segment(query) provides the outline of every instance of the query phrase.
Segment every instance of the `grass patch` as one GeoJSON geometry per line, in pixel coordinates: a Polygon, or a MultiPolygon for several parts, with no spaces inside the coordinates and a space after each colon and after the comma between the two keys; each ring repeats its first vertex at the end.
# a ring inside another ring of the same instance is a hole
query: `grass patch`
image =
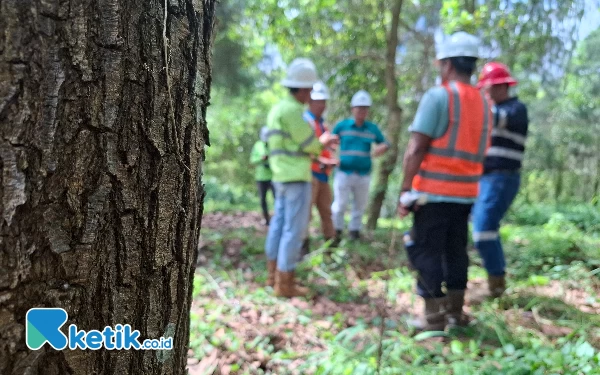
{"type": "MultiPolygon", "coordinates": [[[[569,293],[576,292],[589,298],[587,305],[591,310],[599,290],[597,263],[588,256],[592,249],[585,247],[597,240],[576,226],[565,224],[562,219],[529,226],[508,225],[502,230],[510,273],[508,297],[469,307],[476,323],[467,329],[438,336],[415,335],[404,325],[410,313],[417,311],[419,300],[413,293],[415,278],[407,263],[400,236],[405,227],[403,222],[392,220],[373,233],[367,233],[364,242],[344,241],[338,250],[320,246],[321,238],[313,239],[313,251],[298,269],[300,279],[307,280],[312,292],[311,298],[287,300],[275,298],[270,287],[265,287],[264,233],[252,228],[203,231],[202,262],[194,281],[190,347],[209,373],[250,374],[435,374],[600,374],[600,320],[597,310],[585,312],[580,305],[568,302],[569,293]],[[396,245],[389,251],[394,229],[396,245]]],[[[485,270],[477,265],[469,268],[469,279],[486,277],[485,270]]]]}

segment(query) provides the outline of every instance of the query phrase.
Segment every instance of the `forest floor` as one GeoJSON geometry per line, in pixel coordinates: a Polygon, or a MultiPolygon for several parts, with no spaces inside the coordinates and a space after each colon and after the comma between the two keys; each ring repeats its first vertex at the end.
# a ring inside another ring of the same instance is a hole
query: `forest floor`
{"type": "MultiPolygon", "coordinates": [[[[229,374],[435,374],[600,374],[600,268],[575,249],[564,249],[565,256],[546,257],[544,241],[538,239],[540,229],[510,226],[504,234],[509,268],[508,289],[503,299],[491,300],[485,298],[486,280],[478,255],[472,250],[466,310],[475,320],[469,328],[456,332],[438,332],[414,335],[406,320],[422,311],[422,300],[414,295],[414,274],[409,268],[401,241],[405,222],[380,220],[381,229],[369,233],[359,242],[344,241],[339,249],[324,248],[316,227],[312,229],[312,252],[300,265],[298,275],[312,291],[309,298],[280,299],[273,296],[272,288],[265,286],[266,272],[263,246],[267,228],[262,225],[260,215],[252,212],[212,213],[203,216],[199,260],[194,285],[188,370],[190,375],[229,374]]],[[[560,232],[541,236],[557,247],[560,232]]],[[[600,240],[588,236],[585,240],[587,245],[600,249],[600,240]]]]}

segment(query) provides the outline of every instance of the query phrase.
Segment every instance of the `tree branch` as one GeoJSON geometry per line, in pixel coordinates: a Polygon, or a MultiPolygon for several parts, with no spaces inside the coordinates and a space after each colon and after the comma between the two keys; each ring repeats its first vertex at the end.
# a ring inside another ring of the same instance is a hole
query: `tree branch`
{"type": "Polygon", "coordinates": [[[381,61],[381,62],[385,61],[385,57],[379,53],[374,51],[363,54],[357,55],[327,55],[326,57],[331,60],[342,61],[351,61],[364,60],[381,61]]]}
{"type": "Polygon", "coordinates": [[[396,0],[393,6],[391,16],[391,23],[388,35],[386,47],[386,62],[385,77],[387,93],[387,104],[389,109],[393,110],[398,106],[397,102],[398,98],[397,89],[397,82],[395,73],[396,59],[396,52],[398,44],[398,33],[401,9],[402,8],[403,0],[396,0]]]}
{"type": "Polygon", "coordinates": [[[425,35],[424,35],[411,26],[405,21],[403,19],[399,19],[398,21],[400,26],[401,26],[409,32],[418,40],[422,43],[426,43],[428,39],[429,38],[425,35]]]}

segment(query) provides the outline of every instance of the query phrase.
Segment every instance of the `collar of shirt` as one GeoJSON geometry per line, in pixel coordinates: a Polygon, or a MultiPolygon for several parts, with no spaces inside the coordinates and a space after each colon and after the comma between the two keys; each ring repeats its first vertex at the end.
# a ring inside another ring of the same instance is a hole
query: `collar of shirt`
{"type": "Polygon", "coordinates": [[[316,121],[323,124],[324,120],[322,117],[317,118],[310,110],[306,110],[304,114],[304,116],[306,120],[311,119],[316,121]]]}
{"type": "Polygon", "coordinates": [[[350,119],[351,123],[351,127],[355,127],[354,128],[363,130],[368,128],[368,122],[366,119],[361,126],[357,125],[355,120],[352,118],[350,119]]]}
{"type": "Polygon", "coordinates": [[[285,96],[283,100],[283,101],[302,107],[304,110],[304,106],[306,106],[300,102],[291,94],[285,96]]]}
{"type": "Polygon", "coordinates": [[[508,104],[510,103],[518,100],[518,97],[516,96],[507,99],[501,102],[495,104],[497,105],[501,105],[508,104]]]}

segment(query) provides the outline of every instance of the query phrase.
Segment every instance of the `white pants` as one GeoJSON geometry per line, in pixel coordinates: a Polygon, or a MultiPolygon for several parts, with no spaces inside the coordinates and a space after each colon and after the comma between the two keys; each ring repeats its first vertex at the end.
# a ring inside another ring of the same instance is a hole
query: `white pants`
{"type": "Polygon", "coordinates": [[[344,219],[345,212],[350,198],[350,194],[352,193],[353,202],[350,222],[349,227],[349,231],[359,231],[362,226],[362,218],[368,202],[370,182],[370,175],[361,175],[354,173],[349,174],[337,169],[334,179],[334,200],[332,206],[332,219],[336,230],[343,230],[345,226],[344,219]]]}

